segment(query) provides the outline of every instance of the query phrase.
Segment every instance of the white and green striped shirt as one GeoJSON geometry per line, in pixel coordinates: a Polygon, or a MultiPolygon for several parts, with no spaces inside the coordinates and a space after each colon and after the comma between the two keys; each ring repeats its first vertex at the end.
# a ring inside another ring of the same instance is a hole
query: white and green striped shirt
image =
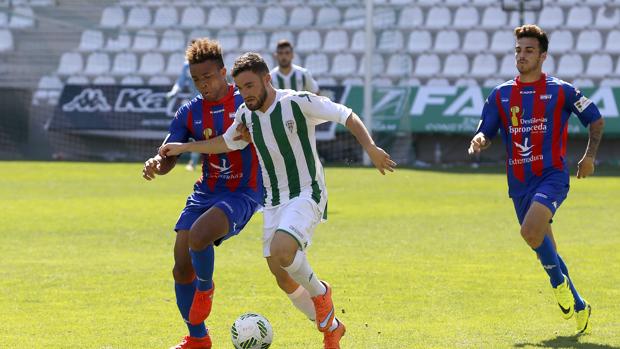
{"type": "Polygon", "coordinates": [[[249,130],[259,159],[265,191],[264,205],[267,209],[287,202],[294,197],[308,197],[315,201],[323,213],[327,200],[327,195],[322,164],[319,159],[316,147],[315,126],[326,121],[338,122],[344,125],[352,110],[346,106],[332,102],[328,98],[305,92],[298,92],[291,90],[276,90],[275,100],[265,113],[258,111],[250,111],[243,103],[238,109],[233,123],[224,134],[224,139],[229,149],[241,149],[249,144],[242,140],[234,141],[237,125],[243,122],[249,130]]]}
{"type": "Polygon", "coordinates": [[[280,72],[279,65],[270,71],[273,86],[277,89],[291,89],[297,91],[307,91],[315,94],[318,93],[319,89],[318,83],[314,80],[309,70],[303,67],[292,64],[290,74],[285,75],[280,72]]]}

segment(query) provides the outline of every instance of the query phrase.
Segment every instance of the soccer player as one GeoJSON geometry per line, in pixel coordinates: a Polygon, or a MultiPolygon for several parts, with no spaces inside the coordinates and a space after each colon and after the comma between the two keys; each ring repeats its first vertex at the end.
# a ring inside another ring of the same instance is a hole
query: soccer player
{"type": "Polygon", "coordinates": [[[319,94],[319,88],[318,84],[313,78],[309,70],[303,67],[293,64],[292,63],[294,57],[293,46],[288,40],[278,40],[276,51],[274,55],[279,65],[270,71],[273,85],[278,89],[291,89],[297,91],[306,91],[315,94],[319,94]]]}
{"type": "Polygon", "coordinates": [[[604,122],[597,107],[577,89],[569,83],[543,73],[542,66],[547,56],[548,37],[542,29],[534,25],[524,25],[515,29],[516,44],[515,49],[516,66],[519,72],[517,77],[498,86],[488,96],[482,112],[481,122],[468,150],[469,154],[475,154],[489,147],[494,136],[499,130],[505,145],[507,154],[507,171],[509,194],[513,201],[518,220],[521,226],[520,233],[524,240],[535,252],[548,276],[563,317],[567,320],[575,314],[577,334],[582,334],[588,330],[591,305],[579,295],[569,275],[567,266],[557,251],[557,247],[551,227],[552,217],[565,199],[569,190],[569,170],[565,161],[568,118],[574,112],[584,126],[589,126],[589,141],[584,154],[578,164],[577,178],[585,178],[593,174],[595,158],[602,134],[604,122]]]}
{"type": "Polygon", "coordinates": [[[393,171],[395,164],[387,153],[375,145],[367,130],[357,115],[347,107],[311,93],[273,89],[268,68],[261,56],[255,53],[246,53],[236,60],[231,74],[245,102],[238,110],[233,124],[221,138],[192,143],[167,143],[160,148],[159,155],[164,156],[176,155],[188,151],[199,151],[205,153],[220,153],[246,148],[250,139],[258,152],[265,188],[264,211],[263,254],[279,286],[289,297],[295,306],[311,320],[315,320],[319,330],[324,333],[324,348],[337,349],[341,338],[345,332],[345,325],[335,317],[335,310],[332,300],[332,288],[314,273],[306,257],[306,251],[310,244],[316,226],[326,215],[327,194],[322,166],[316,151],[315,126],[326,121],[334,121],[345,125],[353,134],[364,148],[375,166],[383,175],[386,171],[393,171]]]}
{"type": "MultiPolygon", "coordinates": [[[[211,349],[212,343],[204,323],[211,310],[214,285],[212,280],[214,269],[214,247],[240,232],[260,205],[263,198],[263,187],[256,153],[252,147],[223,154],[203,155],[202,177],[194,184],[194,191],[189,197],[175,227],[176,235],[173,272],[177,304],[190,333],[174,349],[211,349]]],[[[226,72],[219,43],[203,38],[195,41],[187,48],[186,55],[193,81],[201,94],[179,108],[170,126],[170,132],[164,142],[186,142],[191,137],[196,140],[204,140],[220,136],[233,123],[236,110],[244,102],[238,91],[226,82],[226,72]]],[[[174,156],[162,157],[158,155],[144,162],[143,177],[148,180],[167,173],[174,167],[176,160],[174,156]]]]}

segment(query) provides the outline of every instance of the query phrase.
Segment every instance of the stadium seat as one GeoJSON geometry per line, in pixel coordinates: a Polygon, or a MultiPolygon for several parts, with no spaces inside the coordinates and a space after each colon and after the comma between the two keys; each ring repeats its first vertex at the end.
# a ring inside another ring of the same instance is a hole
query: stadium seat
{"type": "Polygon", "coordinates": [[[407,7],[402,9],[397,26],[402,29],[410,29],[417,28],[422,26],[424,22],[424,15],[422,11],[419,7],[407,7]]]}
{"type": "Polygon", "coordinates": [[[492,6],[494,7],[486,7],[483,13],[481,24],[481,28],[492,29],[503,29],[506,27],[507,19],[507,14],[499,7],[492,6]]]}
{"type": "Polygon", "coordinates": [[[157,35],[154,30],[148,29],[140,29],[136,34],[133,43],[133,51],[140,52],[151,51],[157,48],[158,44],[158,39],[157,35]]]}
{"type": "Polygon", "coordinates": [[[288,40],[294,47],[295,45],[295,38],[294,34],[290,31],[276,31],[271,34],[270,40],[268,45],[267,50],[271,50],[273,52],[277,51],[276,50],[277,44],[278,41],[283,39],[288,40]]]}
{"type": "Polygon", "coordinates": [[[430,7],[437,6],[440,1],[436,0],[416,0],[417,5],[419,6],[426,7],[430,7]]]}
{"type": "Polygon", "coordinates": [[[480,22],[478,11],[475,7],[459,7],[456,11],[454,18],[453,27],[459,29],[464,29],[475,28],[480,22]]]}
{"type": "Polygon", "coordinates": [[[173,29],[167,29],[163,33],[159,48],[161,51],[168,52],[179,51],[183,51],[186,46],[187,42],[184,34],[181,30],[173,29]]]}
{"type": "Polygon", "coordinates": [[[580,0],[556,0],[556,1],[559,6],[566,7],[571,7],[576,5],[582,1],[580,0]]]}
{"type": "Polygon", "coordinates": [[[345,86],[362,86],[364,85],[364,81],[362,78],[358,77],[347,77],[342,81],[342,85],[345,86]]]}
{"type": "Polygon", "coordinates": [[[616,62],[616,68],[613,75],[617,77],[620,77],[620,57],[619,57],[616,62]]]}
{"type": "Polygon", "coordinates": [[[477,7],[485,8],[497,4],[497,1],[495,0],[472,0],[472,5],[476,6],[477,7]]]}
{"type": "Polygon", "coordinates": [[[591,7],[596,7],[606,5],[607,5],[611,2],[608,0],[585,0],[585,4],[586,4],[591,7]]]}
{"type": "Polygon", "coordinates": [[[543,63],[542,70],[543,68],[543,72],[553,75],[555,74],[556,70],[556,68],[554,56],[548,54],[547,57],[543,63]]]}
{"type": "Polygon", "coordinates": [[[374,78],[372,81],[372,85],[378,87],[389,87],[394,85],[393,81],[390,78],[386,77],[377,77],[379,78],[374,78]]]}
{"type": "Polygon", "coordinates": [[[10,19],[9,23],[9,27],[14,28],[26,28],[33,27],[35,23],[35,17],[32,8],[19,6],[20,7],[14,7],[10,19]]]}
{"type": "Polygon", "coordinates": [[[82,56],[78,53],[74,52],[66,52],[62,54],[57,71],[57,74],[68,75],[80,72],[83,70],[83,60],[82,56]]]}
{"type": "Polygon", "coordinates": [[[399,30],[386,30],[381,33],[379,40],[378,47],[379,52],[392,52],[401,51],[404,47],[404,41],[402,32],[399,30]]]}
{"type": "Polygon", "coordinates": [[[458,50],[460,46],[460,41],[458,33],[454,30],[443,30],[438,32],[436,37],[433,51],[440,53],[449,53],[458,50]]]}
{"type": "Polygon", "coordinates": [[[314,76],[318,76],[324,74],[328,72],[329,64],[328,58],[325,54],[321,53],[315,53],[307,56],[305,60],[304,67],[310,70],[314,76]]]}
{"type": "Polygon", "coordinates": [[[0,29],[0,52],[12,51],[14,48],[14,43],[13,36],[10,30],[6,29],[0,29]]]}
{"type": "Polygon", "coordinates": [[[619,54],[620,52],[620,30],[612,30],[608,32],[604,51],[611,54],[619,54]]]}
{"type": "Polygon", "coordinates": [[[353,29],[359,28],[363,28],[365,24],[365,8],[358,6],[354,6],[356,7],[351,7],[347,8],[344,14],[343,24],[342,22],[343,27],[353,29]]]}
{"type": "Polygon", "coordinates": [[[89,85],[90,81],[88,77],[81,75],[72,75],[67,78],[66,83],[66,84],[75,85],[89,85]]]}
{"type": "Polygon", "coordinates": [[[316,22],[316,27],[320,29],[321,28],[335,28],[339,26],[341,22],[341,15],[340,10],[336,7],[321,7],[318,12],[316,22]]]}
{"type": "Polygon", "coordinates": [[[241,49],[245,51],[251,51],[256,52],[268,49],[267,48],[267,34],[262,31],[247,31],[243,36],[242,40],[241,49]]]}
{"type": "Polygon", "coordinates": [[[549,45],[549,50],[555,53],[564,53],[572,51],[574,46],[574,41],[572,32],[565,30],[556,30],[551,33],[549,40],[550,40],[549,45]]]}
{"type": "Polygon", "coordinates": [[[264,10],[261,25],[262,28],[269,28],[274,29],[281,28],[285,26],[287,22],[287,14],[284,8],[280,7],[270,6],[264,10]]]}
{"type": "Polygon", "coordinates": [[[41,89],[48,89],[46,90],[53,89],[60,90],[63,88],[63,84],[59,77],[53,75],[51,76],[42,76],[38,83],[38,88],[41,89]]]}
{"type": "Polygon", "coordinates": [[[147,84],[153,86],[159,85],[172,86],[173,84],[171,80],[167,77],[165,76],[161,76],[157,75],[159,76],[154,76],[149,78],[147,84]]]}
{"type": "Polygon", "coordinates": [[[270,69],[274,67],[275,67],[274,64],[273,52],[268,51],[264,51],[260,53],[263,59],[267,65],[270,69]]]}
{"type": "MultiPolygon", "coordinates": [[[[366,39],[366,34],[363,30],[359,30],[354,32],[353,37],[351,41],[351,51],[354,52],[363,52],[365,51],[366,39]]],[[[373,35],[373,39],[375,39],[376,41],[376,39],[373,35]]],[[[371,44],[374,46],[374,43],[371,44]]]]}
{"type": "Polygon", "coordinates": [[[443,70],[442,75],[448,78],[454,78],[462,76],[467,75],[469,68],[469,61],[467,57],[463,54],[451,54],[444,59],[443,70]]]}
{"type": "Polygon", "coordinates": [[[514,52],[515,46],[515,38],[513,32],[508,30],[500,30],[495,32],[494,30],[489,49],[491,53],[502,54],[510,52],[514,52]]]}
{"type": "Polygon", "coordinates": [[[578,88],[588,88],[595,87],[594,81],[592,79],[586,78],[577,78],[572,81],[573,86],[577,87],[578,88]]]}
{"type": "Polygon", "coordinates": [[[176,27],[178,24],[178,15],[177,11],[174,7],[168,6],[163,6],[156,9],[155,16],[152,26],[156,28],[163,28],[176,27]]]}
{"type": "Polygon", "coordinates": [[[124,32],[119,32],[116,37],[112,37],[108,36],[105,48],[105,50],[115,52],[127,50],[131,47],[131,37],[128,33],[124,32]]]}
{"type": "Polygon", "coordinates": [[[469,0],[444,0],[445,5],[449,7],[454,7],[459,8],[469,4],[469,0]]]}
{"type": "Polygon", "coordinates": [[[396,12],[393,8],[385,7],[378,7],[374,9],[373,23],[375,30],[380,29],[378,30],[392,28],[396,25],[397,17],[396,12]]]}
{"type": "Polygon", "coordinates": [[[231,27],[232,23],[232,15],[230,7],[218,6],[211,7],[211,8],[206,25],[209,28],[218,29],[231,27]]]}
{"type": "Polygon", "coordinates": [[[472,86],[476,87],[479,86],[478,81],[472,78],[459,78],[454,82],[454,86],[461,87],[467,87],[472,86]]]}
{"type": "Polygon", "coordinates": [[[236,30],[225,29],[219,31],[216,37],[220,44],[224,52],[230,52],[228,51],[238,50],[240,46],[240,41],[239,36],[236,30]]]}
{"type": "Polygon", "coordinates": [[[107,7],[103,10],[102,15],[100,22],[100,26],[103,28],[117,28],[123,25],[125,21],[125,17],[124,12],[122,8],[117,6],[110,6],[112,7],[107,7]]]}
{"type": "Polygon", "coordinates": [[[620,23],[620,8],[614,8],[605,6],[598,9],[596,14],[594,27],[601,29],[608,29],[617,28],[620,23]]]}
{"type": "Polygon", "coordinates": [[[94,75],[107,74],[110,69],[110,60],[107,53],[96,52],[90,54],[87,59],[86,65],[84,71],[85,74],[90,75],[94,75]]]}
{"type": "Polygon", "coordinates": [[[130,9],[125,26],[129,28],[141,28],[148,27],[151,23],[151,13],[148,7],[134,7],[130,9]]]}
{"type": "MultiPolygon", "coordinates": [[[[520,18],[520,14],[516,11],[512,11],[510,15],[509,22],[509,27],[514,28],[521,25],[520,18]]],[[[524,23],[537,23],[536,17],[536,13],[531,11],[525,11],[524,14],[524,23]]],[[[543,29],[547,29],[545,28],[543,27],[543,29]]]]}
{"type": "Polygon", "coordinates": [[[608,54],[597,54],[595,55],[591,55],[589,59],[586,67],[585,76],[595,78],[603,78],[613,73],[613,62],[611,56],[608,54]]]}
{"type": "Polygon", "coordinates": [[[138,73],[142,75],[146,75],[163,74],[164,70],[164,60],[163,55],[159,53],[150,52],[143,55],[141,59],[138,73]]]}
{"type": "Polygon", "coordinates": [[[124,86],[131,86],[144,85],[144,81],[141,77],[135,76],[129,75],[131,76],[126,76],[121,79],[120,84],[124,86]]]}
{"type": "Polygon", "coordinates": [[[591,26],[593,22],[592,17],[593,17],[591,8],[584,6],[578,6],[574,7],[571,7],[566,20],[565,27],[571,29],[582,29],[591,26]]]}
{"type": "Polygon", "coordinates": [[[188,37],[188,42],[194,39],[203,38],[207,37],[207,38],[211,37],[212,33],[209,30],[201,28],[199,29],[195,29],[191,31],[188,37]]]}
{"type": "Polygon", "coordinates": [[[422,84],[420,80],[416,78],[403,78],[399,80],[397,85],[399,86],[410,87],[414,87],[421,86],[422,84]]]}
{"type": "Polygon", "coordinates": [[[314,21],[314,15],[312,9],[309,7],[302,6],[304,7],[294,7],[290,15],[289,22],[289,27],[296,28],[304,28],[311,27],[314,21]]]}
{"type": "Polygon", "coordinates": [[[88,29],[82,32],[79,46],[77,50],[88,52],[99,50],[103,48],[104,38],[103,33],[98,30],[94,30],[88,29]]]}
{"type": "Polygon", "coordinates": [[[427,14],[426,23],[425,23],[427,28],[436,29],[440,29],[448,27],[451,25],[452,18],[451,13],[449,9],[445,7],[432,7],[427,14]]]}
{"type": "Polygon", "coordinates": [[[448,79],[442,78],[431,78],[426,81],[425,86],[444,87],[451,86],[451,85],[448,79]]]}
{"type": "Polygon", "coordinates": [[[409,37],[407,47],[407,51],[411,53],[419,53],[426,52],[430,50],[432,45],[432,38],[430,32],[426,31],[412,31],[409,37]]]}
{"type": "Polygon", "coordinates": [[[55,1],[53,0],[30,0],[29,3],[32,6],[38,7],[49,6],[53,6],[55,3],[55,1]]]}
{"type": "Polygon", "coordinates": [[[557,76],[563,79],[571,79],[577,77],[583,73],[583,61],[581,55],[577,54],[567,54],[560,57],[557,67],[557,76]]]}
{"type": "Polygon", "coordinates": [[[483,52],[487,51],[488,45],[488,36],[486,31],[478,30],[470,30],[465,33],[465,35],[462,46],[462,51],[468,53],[476,53],[483,52]]]}
{"type": "Polygon", "coordinates": [[[471,76],[478,78],[481,78],[495,75],[497,71],[497,61],[494,55],[488,54],[479,54],[474,57],[471,69],[471,76]]]}
{"type": "Polygon", "coordinates": [[[171,54],[168,58],[165,73],[167,75],[172,76],[176,79],[181,74],[183,66],[185,61],[185,57],[183,53],[178,52],[171,54]]]}
{"type": "Polygon", "coordinates": [[[336,80],[332,77],[321,77],[317,79],[317,84],[318,82],[319,87],[328,86],[337,86],[338,84],[336,80]]]}
{"type": "Polygon", "coordinates": [[[111,72],[112,75],[122,76],[137,73],[137,58],[135,54],[130,52],[122,52],[124,53],[119,53],[115,56],[112,67],[111,72]]]}
{"type": "Polygon", "coordinates": [[[99,75],[101,76],[97,76],[93,79],[92,83],[96,85],[116,85],[116,81],[114,77],[107,75],[99,75]]]}
{"type": "Polygon", "coordinates": [[[429,77],[434,76],[440,73],[441,67],[440,60],[438,56],[434,54],[423,54],[418,57],[415,65],[415,69],[413,75],[417,77],[429,77]]]}
{"type": "Polygon", "coordinates": [[[327,32],[323,45],[323,51],[331,53],[336,52],[343,52],[349,49],[349,40],[348,33],[343,30],[331,30],[327,32]]]}
{"type": "MultiPolygon", "coordinates": [[[[376,53],[372,55],[372,65],[371,69],[372,75],[379,75],[385,73],[385,63],[382,55],[376,53]]],[[[365,56],[361,55],[360,62],[358,69],[358,76],[364,76],[365,72],[365,56]]]]}
{"type": "Polygon", "coordinates": [[[493,88],[505,82],[505,80],[497,78],[488,78],[484,80],[482,84],[482,87],[489,88],[493,88]]]}
{"type": "Polygon", "coordinates": [[[576,51],[580,53],[591,53],[598,52],[603,46],[601,33],[597,30],[586,30],[580,32],[577,38],[576,43],[576,51]]]}
{"type": "Polygon", "coordinates": [[[297,44],[294,49],[299,52],[305,53],[314,51],[320,49],[322,43],[321,41],[321,37],[319,32],[315,30],[302,30],[299,34],[297,40],[297,44]]]}
{"type": "Polygon", "coordinates": [[[618,78],[604,78],[606,79],[602,79],[599,84],[602,87],[620,87],[620,79],[618,78]]]}
{"type": "Polygon", "coordinates": [[[518,73],[516,67],[515,56],[512,54],[507,54],[502,57],[498,74],[499,77],[508,79],[515,77],[518,73]]]}
{"type": "Polygon", "coordinates": [[[205,21],[206,17],[204,12],[202,8],[197,6],[191,6],[185,8],[182,13],[180,22],[180,26],[184,28],[192,28],[201,27],[205,25],[205,21]]]}
{"type": "Polygon", "coordinates": [[[248,28],[253,28],[257,27],[260,21],[260,17],[259,12],[257,8],[253,6],[242,6],[237,12],[234,23],[234,27],[243,29],[248,28]]]}
{"type": "Polygon", "coordinates": [[[563,9],[557,6],[544,6],[541,11],[539,18],[538,24],[546,31],[551,31],[564,25],[564,14],[563,9]]]}
{"type": "Polygon", "coordinates": [[[357,68],[357,61],[354,55],[349,53],[341,53],[334,56],[332,67],[331,65],[330,75],[337,77],[342,77],[356,74],[357,68]]]}
{"type": "Polygon", "coordinates": [[[390,0],[390,3],[393,5],[410,5],[415,1],[413,0],[390,0]]]}
{"type": "Polygon", "coordinates": [[[0,10],[0,28],[4,28],[9,26],[9,17],[7,12],[1,12],[0,10]]]}

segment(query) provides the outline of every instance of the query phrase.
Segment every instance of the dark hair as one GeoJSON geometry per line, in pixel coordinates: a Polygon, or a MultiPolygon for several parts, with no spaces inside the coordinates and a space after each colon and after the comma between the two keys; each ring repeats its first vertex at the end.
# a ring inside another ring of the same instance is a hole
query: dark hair
{"type": "Polygon", "coordinates": [[[195,64],[202,63],[206,61],[211,60],[216,62],[220,68],[224,68],[224,64],[222,54],[222,50],[220,45],[217,41],[206,38],[200,38],[198,39],[193,39],[188,46],[185,54],[187,61],[191,64],[195,64]]]}
{"type": "Polygon", "coordinates": [[[539,43],[541,53],[547,52],[548,48],[549,40],[547,34],[539,27],[536,25],[529,24],[518,27],[515,27],[514,34],[517,39],[528,37],[536,38],[539,43]]]}
{"type": "Polygon", "coordinates": [[[242,55],[235,60],[232,70],[232,76],[235,77],[242,72],[247,71],[251,71],[256,74],[260,75],[265,74],[269,74],[269,69],[263,58],[257,53],[249,52],[242,55]]]}
{"type": "Polygon", "coordinates": [[[291,43],[287,40],[286,39],[282,39],[277,42],[276,50],[282,49],[283,48],[287,48],[287,47],[291,49],[291,51],[293,51],[293,47],[291,43]]]}

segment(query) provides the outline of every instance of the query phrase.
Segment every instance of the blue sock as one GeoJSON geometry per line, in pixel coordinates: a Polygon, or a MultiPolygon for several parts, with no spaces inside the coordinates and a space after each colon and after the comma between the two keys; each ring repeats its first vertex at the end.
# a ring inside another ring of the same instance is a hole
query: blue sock
{"type": "Polygon", "coordinates": [[[177,302],[178,307],[181,314],[188,328],[190,336],[197,338],[201,338],[206,336],[208,332],[204,323],[197,325],[191,325],[188,320],[190,309],[193,299],[197,282],[195,278],[192,283],[186,284],[180,284],[175,282],[175,291],[177,302]]]}
{"type": "Polygon", "coordinates": [[[539,247],[533,250],[538,254],[541,264],[549,276],[552,287],[556,287],[561,284],[565,280],[560,267],[557,253],[551,240],[548,236],[545,236],[543,242],[539,247]]]}
{"type": "Polygon", "coordinates": [[[584,309],[585,309],[585,303],[577,291],[571,279],[570,278],[569,273],[567,267],[559,254],[558,253],[558,258],[560,265],[561,271],[562,269],[563,274],[567,276],[569,280],[569,284],[570,288],[575,300],[575,311],[580,311],[584,309]]]}
{"type": "Polygon", "coordinates": [[[193,266],[197,276],[198,282],[198,290],[202,291],[206,291],[212,288],[212,279],[214,271],[214,249],[213,245],[209,245],[204,249],[200,251],[196,251],[190,248],[190,253],[193,266]]]}

